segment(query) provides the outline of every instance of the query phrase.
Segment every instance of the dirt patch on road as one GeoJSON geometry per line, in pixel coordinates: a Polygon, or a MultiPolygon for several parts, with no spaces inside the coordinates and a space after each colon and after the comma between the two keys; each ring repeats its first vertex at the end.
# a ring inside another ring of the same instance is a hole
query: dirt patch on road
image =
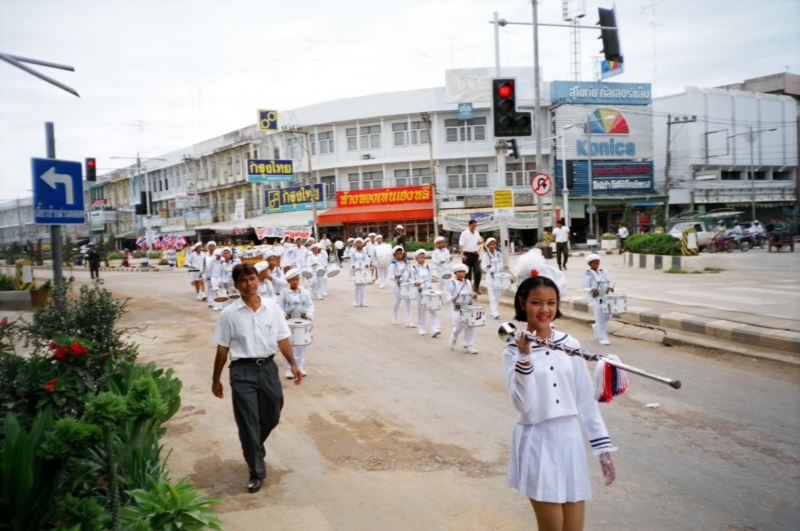
{"type": "Polygon", "coordinates": [[[333,413],[335,423],[316,414],[310,416],[306,431],[314,440],[317,448],[327,460],[339,466],[371,471],[409,470],[427,472],[454,467],[471,478],[486,478],[505,474],[505,461],[486,462],[476,459],[465,448],[447,444],[438,444],[425,440],[420,440],[407,433],[387,427],[382,421],[372,418],[353,420],[340,413],[333,413]]]}

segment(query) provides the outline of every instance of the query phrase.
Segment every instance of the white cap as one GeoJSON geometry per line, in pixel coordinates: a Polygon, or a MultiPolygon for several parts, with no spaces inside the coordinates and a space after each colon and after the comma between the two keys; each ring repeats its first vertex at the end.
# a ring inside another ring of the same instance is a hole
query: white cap
{"type": "Polygon", "coordinates": [[[320,244],[315,244],[317,243],[313,244],[309,247],[312,250],[317,250],[321,249],[321,248],[320,244]]]}
{"type": "Polygon", "coordinates": [[[485,241],[485,245],[488,249],[488,245],[492,242],[495,242],[496,244],[496,240],[494,237],[490,237],[485,241]]]}
{"type": "Polygon", "coordinates": [[[533,276],[545,276],[552,280],[558,288],[560,297],[563,300],[567,295],[567,283],[565,275],[560,271],[554,267],[546,264],[541,249],[535,248],[530,250],[518,259],[515,270],[517,281],[520,284],[524,281],[533,276]]]}
{"type": "Polygon", "coordinates": [[[451,270],[454,273],[460,271],[462,271],[467,272],[469,268],[464,264],[463,263],[461,264],[457,264],[452,267],[451,270]]]}
{"type": "Polygon", "coordinates": [[[223,250],[221,249],[215,249],[215,250],[213,253],[214,256],[222,256],[223,252],[223,250]]]}
{"type": "Polygon", "coordinates": [[[192,252],[193,251],[203,246],[201,242],[196,242],[191,248],[192,252]]]}
{"type": "Polygon", "coordinates": [[[396,228],[397,229],[395,230],[400,229],[404,230],[404,227],[401,225],[397,225],[396,228]]]}
{"type": "Polygon", "coordinates": [[[310,237],[305,241],[310,242],[314,242],[316,241],[314,237],[310,237]]]}
{"type": "Polygon", "coordinates": [[[405,251],[403,247],[401,245],[397,245],[392,248],[392,256],[398,251],[405,251]]]}
{"type": "Polygon", "coordinates": [[[382,234],[377,234],[376,236],[375,234],[375,239],[383,239],[383,238],[382,234]]]}
{"type": "Polygon", "coordinates": [[[223,253],[226,252],[226,251],[232,254],[232,250],[230,248],[226,247],[225,247],[221,249],[222,254],[223,253]]]}
{"type": "Polygon", "coordinates": [[[212,245],[216,247],[218,245],[213,241],[209,241],[206,245],[206,247],[212,246],[212,245]]]}
{"type": "Polygon", "coordinates": [[[586,262],[589,263],[595,260],[601,260],[601,256],[599,254],[595,253],[590,253],[586,258],[586,262]]]}
{"type": "Polygon", "coordinates": [[[354,242],[355,240],[355,238],[351,237],[347,239],[347,242],[354,242]]]}
{"type": "Polygon", "coordinates": [[[441,236],[435,237],[434,244],[445,241],[445,238],[441,236]]]}
{"type": "Polygon", "coordinates": [[[270,249],[265,252],[263,256],[264,260],[269,259],[267,258],[278,256],[276,252],[274,250],[270,249]]]}
{"type": "Polygon", "coordinates": [[[297,268],[291,268],[285,275],[285,280],[289,280],[300,275],[300,270],[297,268]]]}
{"type": "Polygon", "coordinates": [[[268,264],[266,261],[259,261],[261,262],[257,262],[254,266],[256,270],[259,275],[270,266],[268,264]]]}
{"type": "Polygon", "coordinates": [[[354,243],[363,243],[364,240],[362,238],[358,237],[359,238],[355,238],[354,243]]]}
{"type": "Polygon", "coordinates": [[[373,238],[371,237],[376,237],[376,233],[372,232],[368,234],[368,237],[373,238]]]}
{"type": "Polygon", "coordinates": [[[425,249],[417,249],[419,250],[415,251],[414,255],[413,255],[415,259],[420,255],[423,255],[423,257],[426,253],[425,249]]]}

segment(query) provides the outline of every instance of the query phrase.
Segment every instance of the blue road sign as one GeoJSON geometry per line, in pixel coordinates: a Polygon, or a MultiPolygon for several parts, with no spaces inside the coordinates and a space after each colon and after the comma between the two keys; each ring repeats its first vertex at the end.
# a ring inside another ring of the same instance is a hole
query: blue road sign
{"type": "Polygon", "coordinates": [[[31,158],[32,172],[35,223],[47,225],[78,224],[85,224],[85,210],[82,180],[82,167],[80,162],[74,162],[51,159],[31,158]]]}

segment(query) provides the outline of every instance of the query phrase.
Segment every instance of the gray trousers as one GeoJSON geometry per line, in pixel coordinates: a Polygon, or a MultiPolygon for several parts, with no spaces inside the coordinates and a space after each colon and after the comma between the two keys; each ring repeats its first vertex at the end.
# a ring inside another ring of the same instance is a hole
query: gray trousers
{"type": "Polygon", "coordinates": [[[263,446],[271,432],[278,424],[284,400],[277,366],[273,360],[261,366],[251,362],[233,362],[230,366],[230,381],[234,413],[244,458],[248,467],[250,476],[262,479],[266,478],[266,468],[263,451],[263,446]]]}

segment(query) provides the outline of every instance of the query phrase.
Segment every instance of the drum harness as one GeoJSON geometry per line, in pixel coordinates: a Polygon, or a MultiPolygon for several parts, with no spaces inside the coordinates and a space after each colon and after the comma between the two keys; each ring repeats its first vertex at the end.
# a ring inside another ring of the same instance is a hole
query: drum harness
{"type": "MultiPolygon", "coordinates": [[[[463,289],[467,284],[470,281],[466,279],[463,282],[461,287],[457,293],[455,297],[457,301],[460,294],[463,289]]],[[[455,304],[454,302],[454,306],[456,310],[460,310],[461,309],[461,305],[459,304],[455,304]]]]}
{"type": "MultiPolygon", "coordinates": [[[[406,259],[405,259],[401,261],[395,260],[392,262],[398,264],[402,262],[404,265],[403,269],[399,271],[401,278],[408,265],[408,263],[406,259]]],[[[402,280],[396,280],[396,282],[398,286],[399,287],[402,282],[402,280]]]]}
{"type": "MultiPolygon", "coordinates": [[[[422,281],[419,287],[418,288],[418,292],[422,294],[423,288],[422,286],[426,283],[430,283],[433,279],[433,276],[431,275],[429,265],[425,263],[424,267],[428,272],[429,278],[426,280],[422,281]]],[[[417,267],[419,266],[415,265],[411,267],[413,267],[415,271],[418,271],[417,267]]]]}

